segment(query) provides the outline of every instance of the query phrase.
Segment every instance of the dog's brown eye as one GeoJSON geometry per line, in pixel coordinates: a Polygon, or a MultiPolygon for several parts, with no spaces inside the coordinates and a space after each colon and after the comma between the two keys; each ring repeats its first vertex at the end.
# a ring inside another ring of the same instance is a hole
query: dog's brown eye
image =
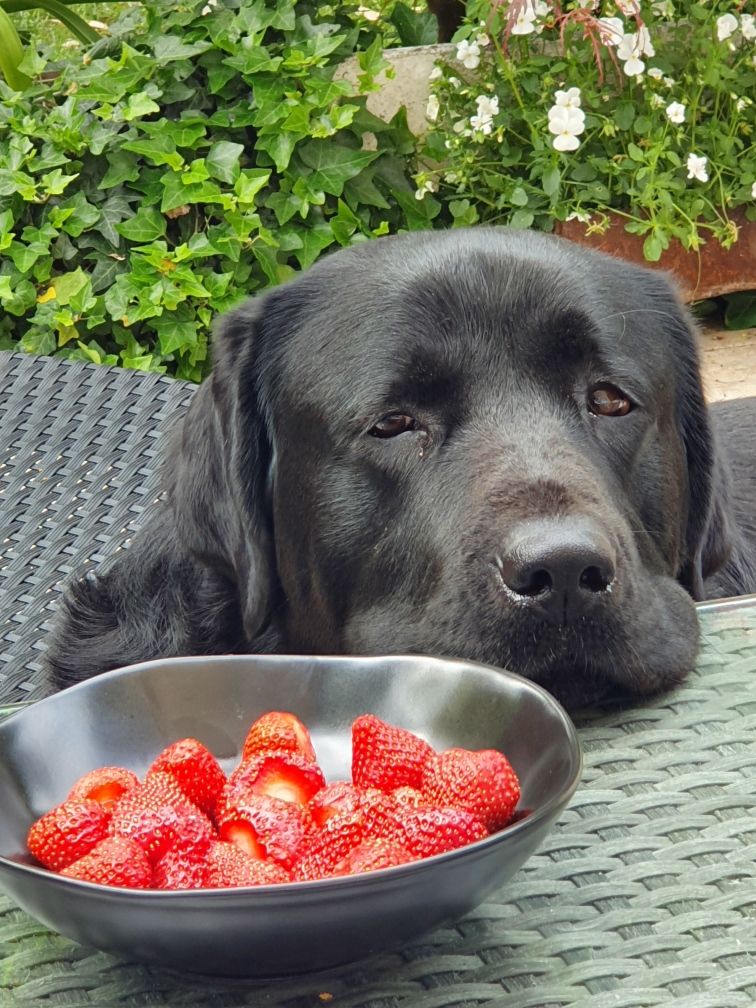
{"type": "Polygon", "coordinates": [[[418,424],[414,418],[406,414],[393,413],[385,416],[380,420],[370,429],[369,434],[374,437],[379,438],[390,438],[395,437],[407,431],[418,429],[418,424]]]}
{"type": "Polygon", "coordinates": [[[588,406],[591,412],[597,415],[614,417],[627,415],[632,408],[632,403],[622,391],[610,384],[606,383],[595,386],[588,394],[588,406]]]}

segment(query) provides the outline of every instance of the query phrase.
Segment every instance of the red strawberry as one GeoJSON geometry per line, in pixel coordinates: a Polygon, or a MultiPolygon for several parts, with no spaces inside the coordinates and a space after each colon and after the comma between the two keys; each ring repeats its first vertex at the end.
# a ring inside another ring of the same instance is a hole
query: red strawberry
{"type": "Polygon", "coordinates": [[[291,881],[289,874],[280,866],[253,858],[234,844],[221,841],[216,841],[211,844],[206,859],[207,868],[205,886],[215,888],[266,885],[291,881]]]}
{"type": "Polygon", "coordinates": [[[223,824],[219,834],[220,839],[225,842],[232,843],[251,857],[257,860],[265,860],[265,849],[259,839],[257,831],[252,824],[242,818],[234,818],[232,812],[228,811],[224,814],[229,818],[222,820],[223,824]]]}
{"type": "Polygon", "coordinates": [[[226,777],[216,758],[201,742],[192,738],[185,738],[174,743],[163,750],[149,768],[148,773],[163,772],[170,774],[176,781],[186,796],[207,814],[211,814],[218,798],[226,782],[226,777]]]}
{"type": "Polygon", "coordinates": [[[200,809],[188,800],[170,775],[160,772],[148,774],[143,784],[129,792],[117,803],[113,812],[110,830],[113,835],[127,836],[139,843],[147,853],[153,863],[160,859],[169,848],[176,847],[204,851],[215,835],[212,823],[200,809]]]}
{"type": "Polygon", "coordinates": [[[45,867],[59,871],[86,855],[94,846],[107,837],[110,815],[99,802],[90,800],[66,800],[38,819],[28,831],[27,844],[30,853],[45,867]]]}
{"type": "Polygon", "coordinates": [[[354,812],[359,810],[361,803],[363,792],[348,781],[337,781],[327,784],[312,797],[308,805],[313,820],[316,826],[320,827],[330,818],[335,815],[346,812],[354,812]]]}
{"type": "Polygon", "coordinates": [[[407,786],[403,786],[392,790],[391,795],[400,805],[413,807],[417,808],[429,804],[422,792],[416,788],[407,786]]]}
{"type": "Polygon", "coordinates": [[[264,714],[252,724],[244,742],[241,760],[244,762],[253,757],[264,753],[285,752],[298,754],[309,762],[316,762],[316,756],[308,729],[295,715],[285,712],[272,711],[264,714]]]}
{"type": "Polygon", "coordinates": [[[232,807],[227,806],[222,818],[218,822],[219,839],[235,843],[253,857],[274,861],[289,870],[298,858],[306,837],[313,827],[312,820],[307,808],[296,803],[262,795],[252,795],[232,807]]]}
{"type": "Polygon", "coordinates": [[[333,875],[336,868],[350,852],[354,848],[365,839],[364,822],[362,812],[336,814],[328,819],[319,831],[314,833],[306,847],[302,856],[294,868],[294,878],[301,880],[310,880],[323,878],[333,875]]]}
{"type": "Polygon", "coordinates": [[[484,825],[469,812],[453,808],[429,808],[405,809],[402,819],[403,844],[411,854],[418,859],[446,852],[466,845],[489,835],[484,825]]]}
{"type": "Polygon", "coordinates": [[[382,839],[366,839],[356,847],[335,867],[334,875],[355,874],[394,866],[410,862],[415,859],[405,847],[398,843],[382,839]]]}
{"type": "Polygon", "coordinates": [[[150,888],[152,884],[152,869],[147,855],[135,841],[122,837],[107,837],[101,841],[84,856],[62,870],[61,874],[70,878],[104,885],[133,888],[150,888]]]}
{"type": "Polygon", "coordinates": [[[419,788],[424,768],[434,751],[428,743],[410,731],[390,725],[373,715],[359,716],[352,724],[352,780],[359,787],[377,787],[387,792],[405,785],[419,788]]]}
{"type": "Polygon", "coordinates": [[[207,851],[200,856],[196,850],[190,852],[185,849],[170,849],[156,862],[153,872],[153,887],[160,889],[197,889],[205,886],[208,872],[206,857],[207,851]]]}
{"type": "Polygon", "coordinates": [[[224,808],[232,806],[250,795],[264,795],[304,805],[324,786],[325,782],[320,768],[299,755],[291,753],[270,753],[257,756],[240,765],[231,775],[218,803],[217,816],[222,817],[224,808]]]}
{"type": "Polygon", "coordinates": [[[78,779],[68,794],[68,800],[83,799],[98,801],[107,811],[111,811],[116,802],[128,791],[139,784],[139,779],[133,772],[122,767],[108,766],[93,770],[78,779]]]}
{"type": "Polygon", "coordinates": [[[469,751],[458,747],[435,755],[426,767],[423,779],[422,789],[428,800],[437,805],[453,806],[468,811],[479,819],[492,832],[503,827],[511,820],[520,796],[519,781],[513,769],[503,754],[495,750],[469,751]]]}
{"type": "Polygon", "coordinates": [[[360,806],[366,837],[377,838],[392,842],[400,842],[403,836],[402,829],[402,822],[406,807],[401,805],[390,795],[375,788],[369,788],[362,791],[360,806]]]}

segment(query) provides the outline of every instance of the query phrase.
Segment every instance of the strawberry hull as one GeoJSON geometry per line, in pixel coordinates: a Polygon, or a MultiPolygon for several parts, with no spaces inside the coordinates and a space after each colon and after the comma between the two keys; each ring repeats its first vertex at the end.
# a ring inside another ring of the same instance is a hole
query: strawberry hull
{"type": "Polygon", "coordinates": [[[351,658],[264,656],[223,656],[157,661],[111,672],[41,701],[0,724],[0,885],[17,903],[50,928],[92,947],[188,972],[264,978],[328,968],[406,944],[428,930],[461,917],[507,881],[543,839],[578,785],[581,761],[574,729],[559,705],[540,688],[501,671],[474,664],[421,657],[351,658]],[[505,751],[521,781],[521,807],[532,811],[503,830],[465,847],[419,861],[354,876],[236,889],[165,891],[110,888],[66,878],[30,864],[24,846],[30,823],[66,796],[74,781],[95,766],[123,765],[142,777],[153,757],[185,731],[218,755],[226,771],[238,762],[248,725],[267,710],[290,710],[309,727],[326,779],[345,779],[350,774],[350,722],[366,710],[419,734],[439,751],[457,746],[505,751]]]}

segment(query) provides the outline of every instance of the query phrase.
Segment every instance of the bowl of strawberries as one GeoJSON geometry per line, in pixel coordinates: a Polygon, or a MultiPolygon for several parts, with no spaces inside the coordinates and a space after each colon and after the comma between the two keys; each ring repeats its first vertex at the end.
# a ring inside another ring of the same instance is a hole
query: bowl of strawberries
{"type": "Polygon", "coordinates": [[[560,705],[540,687],[505,671],[473,663],[420,656],[348,657],[259,655],[164,659],[115,670],[37,702],[0,725],[0,887],[43,924],[88,946],[188,972],[266,978],[328,968],[397,947],[442,924],[458,919],[511,877],[537,847],[571,798],[581,775],[581,755],[574,727],[560,705]]]}

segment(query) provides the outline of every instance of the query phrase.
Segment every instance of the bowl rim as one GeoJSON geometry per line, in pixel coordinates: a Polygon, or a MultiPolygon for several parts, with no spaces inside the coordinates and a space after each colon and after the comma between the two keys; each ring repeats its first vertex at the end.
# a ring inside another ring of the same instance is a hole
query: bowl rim
{"type": "Polygon", "coordinates": [[[312,893],[338,885],[341,889],[370,885],[372,881],[387,877],[394,878],[432,867],[442,861],[449,862],[487,849],[516,834],[529,831],[569,803],[581,780],[584,762],[582,749],[575,725],[562,705],[543,686],[507,669],[467,659],[450,658],[422,653],[387,653],[373,655],[239,654],[190,655],[152,659],[112,669],[33,702],[0,721],[0,734],[13,722],[28,715],[40,705],[57,702],[60,697],[91,687],[92,682],[120,678],[137,671],[142,672],[192,661],[214,664],[218,662],[241,664],[248,662],[342,664],[346,666],[365,665],[397,660],[447,666],[460,665],[507,678],[546,701],[561,722],[567,740],[573,771],[564,787],[538,808],[488,836],[461,847],[403,864],[351,875],[250,886],[169,890],[110,886],[67,877],[44,867],[15,860],[0,853],[0,867],[14,874],[31,875],[67,887],[71,886],[100,894],[138,896],[153,901],[165,899],[188,902],[199,897],[260,894],[261,899],[272,894],[312,893]]]}

